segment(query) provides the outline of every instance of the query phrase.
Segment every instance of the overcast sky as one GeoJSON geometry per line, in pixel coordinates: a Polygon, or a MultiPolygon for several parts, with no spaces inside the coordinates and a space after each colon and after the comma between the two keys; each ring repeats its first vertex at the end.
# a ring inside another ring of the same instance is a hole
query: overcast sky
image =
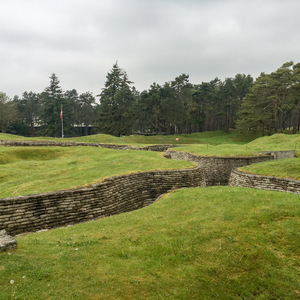
{"type": "Polygon", "coordinates": [[[211,80],[217,77],[223,80],[227,77],[233,77],[238,73],[250,74],[255,78],[262,72],[270,73],[288,61],[300,62],[300,0],[105,0],[0,0],[0,90],[9,96],[20,95],[25,91],[41,92],[50,84],[49,76],[54,72],[58,77],[63,90],[77,89],[79,93],[90,91],[95,95],[99,94],[104,86],[106,75],[116,60],[127,73],[137,90],[148,89],[153,82],[163,84],[183,73],[190,75],[190,82],[195,84],[211,80]]]}

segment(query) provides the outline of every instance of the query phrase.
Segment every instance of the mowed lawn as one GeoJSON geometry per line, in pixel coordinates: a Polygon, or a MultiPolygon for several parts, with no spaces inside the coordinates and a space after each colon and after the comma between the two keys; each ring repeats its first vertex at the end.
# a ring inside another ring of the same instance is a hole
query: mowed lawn
{"type": "Polygon", "coordinates": [[[0,253],[0,299],[131,299],[298,299],[300,295],[300,203],[299,195],[243,188],[223,187],[183,189],[165,196],[152,205],[140,210],[69,227],[17,237],[18,245],[17,250],[0,253]]]}
{"type": "Polygon", "coordinates": [[[265,162],[263,163],[251,164],[253,165],[246,166],[239,168],[240,171],[253,174],[257,174],[276,177],[293,179],[300,180],[300,159],[298,158],[288,158],[290,159],[285,159],[265,162]]]}
{"type": "MultiPolygon", "coordinates": [[[[183,189],[164,196],[152,205],[140,210],[73,226],[17,237],[18,249],[0,253],[0,299],[172,299],[300,299],[300,195],[243,188],[223,187],[183,189]]],[[[63,148],[59,147],[0,147],[0,198],[77,187],[90,184],[114,175],[153,169],[173,169],[193,167],[193,163],[164,159],[161,153],[144,151],[120,151],[102,148],[82,147],[63,148]]],[[[252,151],[271,150],[285,144],[287,149],[299,148],[298,136],[289,137],[279,135],[267,140],[261,139],[251,145],[210,146],[209,144],[190,146],[196,154],[213,156],[236,155],[248,156],[252,151]]],[[[299,174],[299,165],[290,160],[285,169],[281,166],[256,165],[267,174],[272,169],[273,174],[280,172],[288,177],[299,174]]]]}
{"type": "Polygon", "coordinates": [[[300,157],[300,134],[290,135],[292,134],[275,134],[271,136],[260,137],[246,144],[232,143],[228,143],[226,140],[224,143],[214,144],[209,144],[209,142],[195,145],[190,145],[182,146],[174,148],[174,150],[188,152],[198,155],[211,156],[230,156],[234,157],[239,156],[245,157],[257,155],[263,155],[262,151],[274,151],[291,150],[295,150],[296,155],[300,157]]]}
{"type": "Polygon", "coordinates": [[[176,169],[193,167],[196,164],[190,162],[175,160],[169,160],[162,157],[162,153],[148,151],[116,150],[101,148],[87,147],[0,147],[0,198],[38,193],[78,187],[98,182],[104,178],[126,173],[149,170],[160,169],[176,169]]]}
{"type": "Polygon", "coordinates": [[[96,134],[87,136],[67,138],[62,139],[60,138],[38,137],[26,137],[3,133],[0,133],[0,140],[34,140],[67,141],[81,142],[92,143],[100,143],[123,144],[141,145],[158,144],[196,144],[201,143],[208,144],[219,144],[224,143],[229,144],[239,142],[239,138],[242,138],[235,132],[213,131],[209,131],[211,132],[206,132],[190,134],[166,135],[154,135],[152,136],[136,135],[117,137],[106,134],[96,134]]]}

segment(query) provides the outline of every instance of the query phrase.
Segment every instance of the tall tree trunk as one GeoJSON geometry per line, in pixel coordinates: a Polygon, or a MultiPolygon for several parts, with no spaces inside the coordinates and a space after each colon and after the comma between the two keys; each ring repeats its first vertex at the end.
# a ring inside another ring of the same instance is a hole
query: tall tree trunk
{"type": "Polygon", "coordinates": [[[293,126],[293,130],[292,133],[295,134],[297,133],[297,127],[299,127],[300,117],[300,100],[299,100],[297,105],[296,108],[296,114],[294,120],[293,126]]]}

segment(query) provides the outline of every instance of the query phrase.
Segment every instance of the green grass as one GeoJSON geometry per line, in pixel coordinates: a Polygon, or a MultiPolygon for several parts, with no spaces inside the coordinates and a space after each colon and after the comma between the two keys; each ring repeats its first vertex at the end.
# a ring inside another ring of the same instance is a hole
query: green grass
{"type": "Polygon", "coordinates": [[[123,141],[123,143],[130,143],[137,144],[135,143],[152,144],[207,144],[216,145],[224,143],[235,143],[236,137],[236,133],[232,131],[228,133],[221,131],[206,132],[189,134],[174,135],[148,136],[129,136],[120,138],[120,141],[123,141]],[[175,139],[178,138],[178,140],[175,139]]]}
{"type": "Polygon", "coordinates": [[[262,154],[256,153],[247,147],[247,145],[235,144],[227,144],[213,145],[205,144],[207,145],[201,144],[197,144],[199,145],[185,145],[187,146],[173,148],[173,150],[187,152],[197,155],[202,156],[214,156],[235,157],[239,156],[240,157],[246,157],[250,156],[261,155],[262,154]]]}
{"type": "Polygon", "coordinates": [[[272,161],[261,163],[259,163],[239,168],[242,171],[248,173],[272,176],[283,178],[290,178],[298,180],[300,180],[300,159],[298,158],[292,158],[288,159],[285,159],[276,161],[272,161]]]}
{"type": "MultiPolygon", "coordinates": [[[[300,297],[300,247],[300,208],[299,195],[250,189],[223,187],[213,187],[180,190],[141,210],[70,227],[18,237],[18,250],[0,253],[0,299],[296,299],[300,297]]],[[[160,153],[143,151],[120,151],[108,149],[87,147],[0,147],[0,198],[83,186],[114,175],[153,169],[166,169],[191,167],[192,163],[163,159],[160,153]]],[[[194,144],[180,149],[201,155],[218,156],[250,156],[256,151],[296,149],[299,156],[300,135],[275,135],[258,139],[247,144],[241,144],[235,133],[212,132],[191,135],[146,137],[138,136],[118,138],[106,135],[97,135],[71,139],[75,141],[122,144],[194,144]]],[[[246,171],[281,177],[300,178],[299,158],[249,166],[246,171]]],[[[4,134],[0,134],[0,139],[23,140],[27,138],[4,134]]],[[[60,140],[62,139],[36,138],[32,140],[60,140]]]]}
{"type": "Polygon", "coordinates": [[[54,140],[59,140],[58,138],[42,137],[27,137],[16,135],[4,133],[0,133],[0,140],[51,140],[56,141],[54,140]]]}
{"type": "Polygon", "coordinates": [[[177,147],[173,150],[180,151],[189,152],[197,155],[212,156],[246,156],[261,155],[260,151],[267,151],[290,150],[296,150],[296,155],[300,157],[300,134],[293,135],[287,134],[276,134],[266,137],[262,137],[255,140],[246,144],[226,144],[212,145],[208,143],[207,144],[189,145],[182,147],[177,147]]]}
{"type": "Polygon", "coordinates": [[[69,141],[95,143],[127,144],[135,145],[140,144],[146,145],[153,144],[195,144],[202,143],[206,144],[208,143],[214,145],[224,143],[230,144],[239,142],[239,138],[236,132],[231,131],[229,133],[221,131],[197,133],[192,134],[172,135],[165,135],[149,136],[135,135],[120,137],[120,138],[113,136],[105,134],[99,134],[87,136],[61,139],[62,138],[57,138],[37,137],[39,138],[24,137],[8,134],[0,133],[0,139],[7,140],[46,140],[69,141]],[[180,139],[177,142],[176,138],[180,139]]]}
{"type": "Polygon", "coordinates": [[[196,166],[194,163],[184,161],[168,160],[162,157],[161,153],[148,151],[116,150],[102,148],[86,147],[0,147],[0,198],[52,191],[77,187],[97,182],[104,178],[116,175],[139,171],[159,169],[176,169],[196,166]]]}
{"type": "Polygon", "coordinates": [[[300,204],[298,195],[250,189],[223,187],[184,189],[164,197],[153,205],[140,210],[74,226],[18,237],[18,250],[0,253],[0,299],[17,299],[164,299],[298,299],[300,294],[300,247],[300,204]]]}
{"type": "Polygon", "coordinates": [[[292,135],[293,134],[275,134],[271,136],[269,136],[261,137],[253,141],[248,143],[247,145],[251,150],[256,151],[267,151],[272,150],[276,151],[283,150],[296,150],[297,157],[298,156],[300,156],[300,133],[292,135]]]}

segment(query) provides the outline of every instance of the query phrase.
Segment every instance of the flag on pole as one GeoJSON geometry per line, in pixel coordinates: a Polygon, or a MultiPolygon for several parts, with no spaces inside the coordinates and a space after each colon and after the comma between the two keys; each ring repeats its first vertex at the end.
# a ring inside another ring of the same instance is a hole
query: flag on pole
{"type": "Polygon", "coordinates": [[[62,138],[64,138],[63,125],[63,110],[62,105],[61,103],[61,107],[60,116],[61,120],[62,134],[62,138]]]}
{"type": "Polygon", "coordinates": [[[60,116],[61,120],[63,117],[63,113],[62,106],[61,104],[61,109],[60,116]]]}

